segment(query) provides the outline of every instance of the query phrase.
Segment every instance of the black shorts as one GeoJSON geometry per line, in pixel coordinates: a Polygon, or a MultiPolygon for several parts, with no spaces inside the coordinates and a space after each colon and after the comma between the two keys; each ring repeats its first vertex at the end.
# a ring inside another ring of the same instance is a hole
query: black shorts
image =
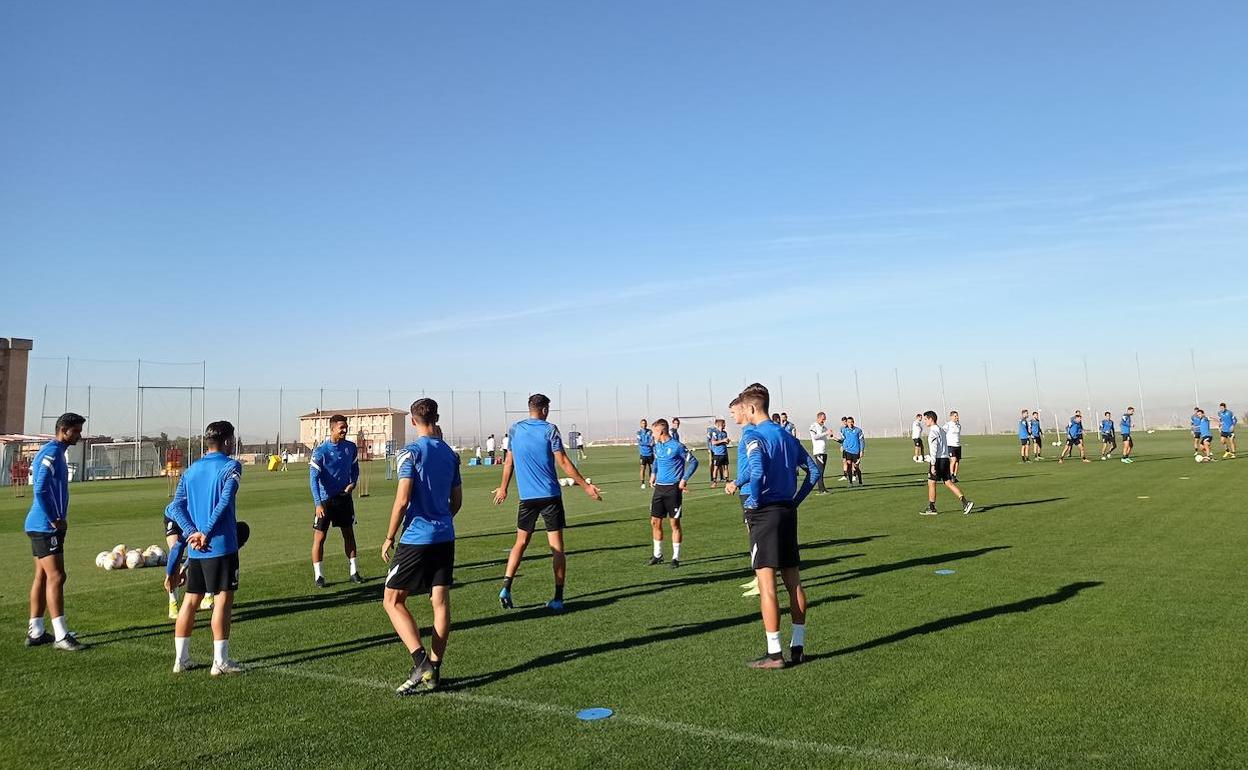
{"type": "Polygon", "coordinates": [[[913,440],[914,446],[921,448],[923,447],[923,442],[922,438],[914,438],[913,440]]]}
{"type": "Polygon", "coordinates": [[[238,552],[224,556],[209,558],[191,558],[187,560],[186,573],[186,592],[190,594],[213,594],[236,591],[239,585],[239,563],[238,552]]]}
{"type": "Polygon", "coordinates": [[[1031,441],[1038,445],[1043,445],[1043,436],[1032,436],[1031,441]]]}
{"type": "Polygon", "coordinates": [[[1193,430],[1192,433],[1194,439],[1199,439],[1200,435],[1198,430],[1193,430]]]}
{"type": "Polygon", "coordinates": [[[563,502],[561,496],[541,498],[520,501],[517,520],[517,529],[530,533],[534,531],[537,519],[540,515],[547,531],[559,531],[565,528],[566,520],[563,502]]]}
{"type": "Polygon", "coordinates": [[[1082,445],[1083,441],[1082,437],[1074,438],[1076,437],[1068,437],[1066,442],[1067,446],[1078,446],[1082,445]]]}
{"type": "Polygon", "coordinates": [[[1122,434],[1122,440],[1124,444],[1133,444],[1132,434],[1122,434]]]}
{"type": "Polygon", "coordinates": [[[1212,436],[1204,436],[1200,438],[1201,444],[1212,444],[1212,436]]]}
{"type": "Polygon", "coordinates": [[[653,465],[654,460],[653,456],[641,456],[639,459],[641,466],[645,467],[649,467],[653,465]]]}
{"type": "Polygon", "coordinates": [[[962,448],[959,446],[949,446],[948,449],[950,453],[951,458],[955,458],[960,460],[962,457],[962,448]]]}
{"type": "Polygon", "coordinates": [[[842,459],[852,462],[858,462],[861,455],[858,453],[854,453],[846,451],[842,451],[842,459]]]}
{"type": "Polygon", "coordinates": [[[712,465],[715,467],[728,467],[728,458],[727,453],[723,455],[712,455],[712,465]]]}
{"type": "Polygon", "coordinates": [[[766,568],[781,569],[798,567],[800,560],[797,527],[797,510],[794,505],[781,503],[766,505],[757,509],[746,511],[745,516],[749,532],[752,569],[766,568]]]}
{"type": "Polygon", "coordinates": [[[1233,432],[1222,431],[1221,433],[1221,437],[1224,438],[1231,438],[1235,437],[1233,432]]]}
{"type": "Polygon", "coordinates": [[[660,518],[665,518],[669,517],[678,521],[681,517],[683,497],[682,491],[678,485],[667,484],[661,485],[655,484],[650,511],[651,517],[660,518]]]}
{"type": "Polygon", "coordinates": [[[951,462],[950,458],[933,458],[932,464],[929,471],[929,480],[939,482],[951,481],[952,477],[951,462]]]}
{"type": "Polygon", "coordinates": [[[451,586],[453,582],[453,572],[455,549],[455,542],[451,541],[432,544],[408,544],[400,543],[397,547],[385,584],[385,588],[406,591],[409,593],[429,594],[434,586],[451,586]]]}
{"type": "Polygon", "coordinates": [[[350,528],[356,524],[353,499],[350,494],[345,493],[326,499],[322,504],[324,511],[324,516],[317,518],[314,514],[313,529],[322,532],[328,532],[331,527],[350,528]]]}
{"type": "MultiPolygon", "coordinates": [[[[1034,440],[1030,438],[1020,438],[1020,446],[1027,446],[1034,440]]],[[[1037,440],[1039,439],[1034,439],[1037,440]]]]}
{"type": "Polygon", "coordinates": [[[182,528],[174,521],[166,516],[164,519],[166,537],[173,536],[180,538],[184,535],[182,528]]]}
{"type": "Polygon", "coordinates": [[[1112,433],[1101,433],[1101,439],[1103,443],[1116,443],[1115,439],[1115,435],[1112,433]]]}
{"type": "Polygon", "coordinates": [[[63,554],[65,531],[48,533],[27,531],[27,535],[31,539],[32,554],[36,559],[54,555],[63,554]]]}
{"type": "Polygon", "coordinates": [[[491,459],[495,458],[495,450],[489,450],[487,453],[488,457],[492,458],[491,459]]]}

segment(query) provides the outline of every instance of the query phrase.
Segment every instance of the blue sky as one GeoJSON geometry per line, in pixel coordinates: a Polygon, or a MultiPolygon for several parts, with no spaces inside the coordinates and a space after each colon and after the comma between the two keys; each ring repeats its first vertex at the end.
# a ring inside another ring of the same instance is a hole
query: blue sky
{"type": "Polygon", "coordinates": [[[1247,372],[1242,357],[1248,205],[1246,6],[1240,3],[657,3],[153,3],[4,5],[0,15],[0,258],[5,266],[0,334],[35,337],[39,355],[208,361],[211,387],[388,387],[627,390],[630,411],[646,382],[666,400],[676,381],[727,393],[742,378],[785,381],[794,412],[814,409],[817,371],[831,411],[842,412],[855,368],[866,382],[868,418],[895,422],[894,367],[907,405],[935,404],[936,367],[943,365],[951,400],[984,412],[982,362],[989,361],[1001,401],[1033,399],[1032,357],[1040,359],[1046,400],[1083,402],[1082,355],[1090,356],[1094,395],[1117,406],[1136,392],[1132,356],[1139,350],[1157,404],[1189,400],[1188,348],[1197,347],[1204,388],[1233,396],[1247,372]]]}

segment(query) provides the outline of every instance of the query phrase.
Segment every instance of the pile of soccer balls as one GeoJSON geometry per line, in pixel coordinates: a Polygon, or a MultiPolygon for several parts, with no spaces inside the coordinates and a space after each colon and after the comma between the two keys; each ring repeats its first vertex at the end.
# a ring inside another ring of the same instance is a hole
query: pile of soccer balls
{"type": "MultiPolygon", "coordinates": [[[[559,481],[560,486],[564,486],[571,487],[576,485],[575,479],[569,478],[560,478],[559,481]]],[[[585,480],[587,484],[592,484],[592,478],[586,478],[585,480]]]]}
{"type": "Polygon", "coordinates": [[[145,549],[136,547],[132,548],[120,543],[110,551],[103,551],[98,554],[95,561],[97,567],[105,570],[124,569],[122,568],[134,569],[159,566],[166,564],[167,558],[164,549],[156,545],[152,545],[145,549]]]}

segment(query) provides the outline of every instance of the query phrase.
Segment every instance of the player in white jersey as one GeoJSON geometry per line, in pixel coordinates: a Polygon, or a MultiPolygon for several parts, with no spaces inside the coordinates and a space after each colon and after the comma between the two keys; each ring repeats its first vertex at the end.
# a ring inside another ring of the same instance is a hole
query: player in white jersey
{"type": "Polygon", "coordinates": [[[826,425],[826,412],[817,412],[816,421],[810,425],[809,432],[811,443],[811,454],[820,470],[821,474],[817,484],[815,494],[819,495],[828,494],[822,475],[826,473],[827,453],[827,440],[834,437],[830,429],[826,425]]]}
{"type": "Polygon", "coordinates": [[[945,430],[937,423],[938,417],[934,411],[929,410],[923,414],[928,436],[928,453],[931,458],[928,483],[928,506],[919,515],[937,515],[936,500],[937,483],[942,483],[959,498],[964,514],[969,514],[975,504],[965,496],[952,478],[950,454],[945,430]]]}
{"type": "Polygon", "coordinates": [[[949,413],[949,421],[943,426],[950,455],[952,481],[957,483],[957,476],[962,455],[960,417],[958,411],[954,410],[949,413]]]}
{"type": "Polygon", "coordinates": [[[923,433],[924,431],[922,414],[916,414],[914,422],[912,424],[911,437],[914,445],[913,454],[913,462],[923,462],[923,433]]]}

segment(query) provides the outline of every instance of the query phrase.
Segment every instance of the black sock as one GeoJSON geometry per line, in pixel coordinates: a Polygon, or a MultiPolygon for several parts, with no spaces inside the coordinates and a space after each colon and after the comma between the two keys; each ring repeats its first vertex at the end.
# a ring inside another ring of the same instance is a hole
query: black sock
{"type": "Polygon", "coordinates": [[[443,662],[439,659],[438,661],[431,661],[431,665],[435,673],[440,672],[440,667],[443,662]]]}
{"type": "Polygon", "coordinates": [[[413,664],[417,666],[421,665],[427,658],[427,654],[422,645],[410,653],[413,661],[413,664]]]}
{"type": "Polygon", "coordinates": [[[503,585],[504,589],[509,590],[511,589],[514,577],[505,576],[503,581],[503,585]]]}
{"type": "Polygon", "coordinates": [[[928,509],[932,511],[936,511],[936,503],[933,501],[928,503],[928,509]]]}
{"type": "Polygon", "coordinates": [[[564,588],[563,584],[555,584],[555,590],[554,599],[562,602],[564,588]]]}

